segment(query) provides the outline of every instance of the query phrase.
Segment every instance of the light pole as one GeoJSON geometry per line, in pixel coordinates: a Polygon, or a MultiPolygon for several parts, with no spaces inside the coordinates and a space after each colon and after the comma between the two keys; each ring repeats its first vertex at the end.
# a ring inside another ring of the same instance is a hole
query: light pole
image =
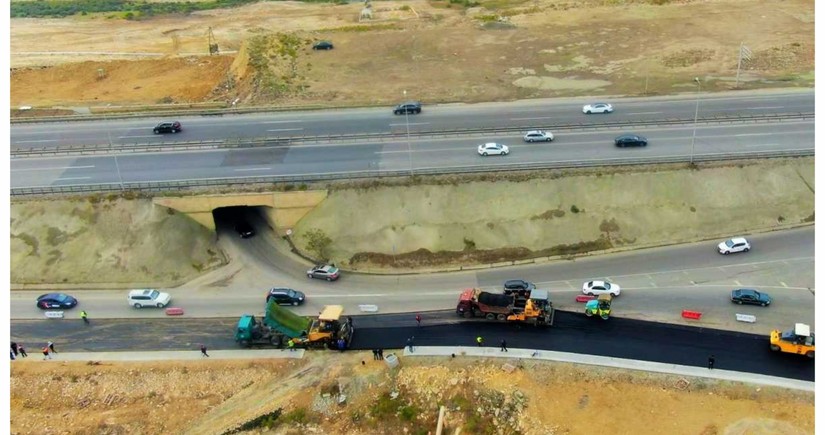
{"type": "Polygon", "coordinates": [[[693,165],[696,134],[697,127],[698,121],[699,99],[701,91],[701,83],[699,77],[694,77],[694,81],[695,81],[697,85],[696,102],[695,106],[694,125],[691,144],[690,164],[693,165]]]}
{"type": "Polygon", "coordinates": [[[410,138],[409,121],[409,111],[406,105],[406,101],[407,91],[405,90],[403,91],[404,97],[405,116],[406,124],[406,129],[408,148],[408,155],[409,159],[410,173],[411,177],[413,176],[412,155],[410,138]]]}

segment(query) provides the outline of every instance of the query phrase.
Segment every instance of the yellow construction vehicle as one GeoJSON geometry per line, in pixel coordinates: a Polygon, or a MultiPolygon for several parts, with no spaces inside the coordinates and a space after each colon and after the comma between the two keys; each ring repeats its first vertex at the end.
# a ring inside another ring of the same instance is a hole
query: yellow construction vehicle
{"type": "Polygon", "coordinates": [[[810,326],[802,323],[796,323],[794,329],[783,332],[778,330],[772,330],[770,337],[770,348],[774,351],[804,355],[812,359],[814,358],[815,346],[814,334],[810,330],[810,326]]]}

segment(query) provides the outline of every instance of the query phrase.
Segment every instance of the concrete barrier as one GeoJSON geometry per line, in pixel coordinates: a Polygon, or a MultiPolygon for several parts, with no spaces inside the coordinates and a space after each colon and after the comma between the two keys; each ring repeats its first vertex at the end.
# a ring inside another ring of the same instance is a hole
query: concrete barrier
{"type": "Polygon", "coordinates": [[[737,321],[749,323],[755,323],[756,321],[756,316],[752,315],[740,314],[737,313],[735,316],[737,321]]]}
{"type": "Polygon", "coordinates": [[[64,318],[64,312],[62,311],[46,311],[45,313],[45,317],[48,318],[64,318]]]}

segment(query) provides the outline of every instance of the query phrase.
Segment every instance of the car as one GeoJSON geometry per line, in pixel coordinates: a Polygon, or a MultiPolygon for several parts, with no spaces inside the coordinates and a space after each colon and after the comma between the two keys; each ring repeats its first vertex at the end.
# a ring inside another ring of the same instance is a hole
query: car
{"type": "Polygon", "coordinates": [[[41,309],[67,309],[75,307],[78,303],[77,299],[69,295],[61,293],[50,293],[39,296],[36,301],[36,306],[41,309]]]}
{"type": "Polygon", "coordinates": [[[616,147],[641,146],[643,147],[648,145],[648,140],[642,136],[631,134],[625,134],[619,136],[615,138],[614,142],[616,147]]]}
{"type": "Polygon", "coordinates": [[[337,280],[340,276],[340,270],[333,265],[327,264],[322,265],[317,265],[311,269],[307,271],[307,276],[310,278],[325,279],[328,281],[332,281],[337,280]]]}
{"type": "Polygon", "coordinates": [[[278,304],[284,304],[297,306],[305,301],[305,293],[288,288],[272,288],[267,292],[266,301],[268,304],[272,299],[278,304]]]}
{"type": "Polygon", "coordinates": [[[530,142],[530,143],[534,142],[541,141],[549,142],[554,140],[554,135],[550,132],[539,130],[534,130],[526,133],[523,138],[525,142],[530,142]]]}
{"type": "Polygon", "coordinates": [[[153,130],[154,134],[167,133],[179,133],[182,129],[180,122],[176,121],[174,122],[162,122],[155,126],[153,130]]]}
{"type": "Polygon", "coordinates": [[[254,228],[246,221],[239,221],[235,226],[235,231],[239,234],[241,238],[246,239],[254,236],[255,234],[254,228]]]}
{"type": "Polygon", "coordinates": [[[135,308],[152,307],[162,308],[169,304],[171,300],[171,296],[169,293],[161,292],[155,289],[139,289],[130,291],[127,298],[129,305],[135,308]]]}
{"type": "Polygon", "coordinates": [[[334,46],[332,42],[323,40],[325,41],[321,41],[317,42],[312,46],[313,50],[330,50],[334,48],[334,46]]]}
{"type": "Polygon", "coordinates": [[[599,113],[612,113],[613,109],[612,105],[607,103],[595,103],[589,104],[583,106],[582,112],[586,114],[599,113]]]}
{"type": "Polygon", "coordinates": [[[717,247],[719,253],[725,255],[732,253],[743,252],[748,252],[751,248],[750,243],[744,238],[739,237],[735,237],[727,240],[718,244],[717,247]]]}
{"type": "Polygon", "coordinates": [[[773,299],[768,294],[757,291],[753,289],[742,289],[736,289],[731,291],[731,301],[740,304],[746,304],[759,305],[764,307],[770,305],[773,299]]]}
{"type": "Polygon", "coordinates": [[[413,113],[414,114],[420,114],[422,109],[422,103],[415,101],[411,101],[409,102],[401,103],[395,107],[393,113],[396,115],[413,113]]]}
{"type": "Polygon", "coordinates": [[[614,297],[618,297],[621,292],[620,286],[616,284],[604,281],[598,280],[594,280],[583,283],[582,290],[585,295],[594,295],[609,294],[614,297]]]}
{"type": "Polygon", "coordinates": [[[507,294],[517,293],[524,296],[527,292],[532,292],[537,287],[533,283],[519,279],[514,279],[512,280],[508,280],[504,282],[504,293],[507,294]]]}
{"type": "Polygon", "coordinates": [[[505,156],[509,153],[509,148],[505,145],[500,144],[496,143],[487,143],[478,146],[478,154],[482,156],[494,155],[498,155],[505,156]]]}

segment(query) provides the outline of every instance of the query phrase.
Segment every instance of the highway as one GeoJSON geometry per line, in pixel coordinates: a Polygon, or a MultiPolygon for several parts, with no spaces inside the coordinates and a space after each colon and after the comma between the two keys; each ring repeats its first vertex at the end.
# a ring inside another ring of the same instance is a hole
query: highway
{"type": "MultiPolygon", "coordinates": [[[[603,101],[613,104],[615,112],[605,115],[585,115],[581,110],[583,105],[603,100],[598,98],[539,99],[500,103],[429,105],[425,101],[421,115],[393,116],[392,107],[379,108],[244,114],[216,116],[185,116],[170,118],[112,119],[78,122],[12,124],[10,134],[11,148],[52,147],[74,145],[160,143],[272,137],[320,136],[365,133],[406,133],[408,123],[411,134],[423,132],[462,128],[520,127],[553,129],[553,125],[578,123],[590,125],[607,121],[632,121],[656,119],[694,119],[697,94],[638,98],[609,98],[603,101]],[[173,119],[182,122],[183,131],[177,134],[155,135],[151,130],[158,122],[173,119]]],[[[741,114],[749,115],[814,112],[814,89],[750,92],[737,92],[698,95],[700,102],[699,117],[708,117],[741,114]]]]}

